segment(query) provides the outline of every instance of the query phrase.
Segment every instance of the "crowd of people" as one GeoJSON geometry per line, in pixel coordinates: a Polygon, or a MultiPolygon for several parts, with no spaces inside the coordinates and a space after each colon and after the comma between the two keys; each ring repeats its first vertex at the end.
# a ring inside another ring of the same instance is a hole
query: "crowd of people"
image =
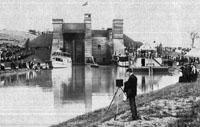
{"type": "Polygon", "coordinates": [[[152,58],[159,57],[159,54],[155,51],[138,51],[140,52],[135,52],[136,57],[141,57],[148,58],[152,58]]]}
{"type": "MultiPolygon", "coordinates": [[[[44,66],[41,66],[40,62],[32,60],[26,61],[25,59],[34,54],[33,52],[25,49],[25,48],[15,45],[14,45],[3,43],[4,44],[0,44],[0,71],[3,71],[7,69],[7,68],[12,69],[30,69],[39,70],[44,68],[44,66]]],[[[48,68],[47,64],[45,64],[45,67],[48,68]]]]}
{"type": "Polygon", "coordinates": [[[25,48],[14,45],[6,44],[1,44],[0,47],[1,47],[0,50],[0,61],[3,62],[10,62],[15,61],[22,60],[33,54],[31,51],[27,51],[25,48]]]}
{"type": "Polygon", "coordinates": [[[179,78],[179,82],[192,82],[196,81],[198,76],[198,72],[196,67],[194,63],[191,64],[190,62],[189,64],[181,66],[181,69],[180,67],[182,74],[183,75],[179,78]]]}
{"type": "MultiPolygon", "coordinates": [[[[49,65],[50,64],[46,63],[43,65],[40,64],[42,63],[30,61],[29,62],[19,61],[21,62],[16,62],[12,61],[11,63],[10,61],[10,69],[14,70],[17,69],[30,69],[38,71],[42,69],[49,69],[49,65]]],[[[5,71],[6,69],[5,63],[1,63],[0,66],[0,71],[5,71]]]]}

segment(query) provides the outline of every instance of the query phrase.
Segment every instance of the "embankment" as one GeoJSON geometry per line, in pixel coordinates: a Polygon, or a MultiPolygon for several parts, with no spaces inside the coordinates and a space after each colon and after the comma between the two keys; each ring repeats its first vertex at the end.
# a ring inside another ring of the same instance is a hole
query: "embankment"
{"type": "Polygon", "coordinates": [[[85,126],[134,126],[138,127],[145,126],[178,126],[191,125],[198,126],[200,118],[200,78],[198,78],[196,82],[186,83],[177,83],[164,88],[160,90],[156,91],[150,93],[137,96],[136,101],[138,109],[138,112],[141,117],[141,119],[134,121],[129,121],[131,114],[129,108],[128,102],[122,102],[117,106],[119,107],[117,116],[116,120],[113,119],[115,115],[116,109],[116,105],[112,105],[111,109],[106,113],[107,107],[96,111],[82,115],[64,122],[57,125],[53,125],[52,127],[59,127],[78,126],[76,127],[85,126]]]}

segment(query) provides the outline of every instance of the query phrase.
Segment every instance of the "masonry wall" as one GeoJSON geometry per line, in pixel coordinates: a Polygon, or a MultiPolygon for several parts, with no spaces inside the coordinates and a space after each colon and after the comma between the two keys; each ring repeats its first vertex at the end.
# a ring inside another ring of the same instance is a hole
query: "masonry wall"
{"type": "Polygon", "coordinates": [[[85,30],[85,43],[84,47],[85,51],[85,58],[88,57],[92,57],[92,33],[91,26],[92,28],[91,23],[91,14],[85,14],[84,16],[85,30]]]}
{"type": "Polygon", "coordinates": [[[59,50],[58,49],[63,47],[63,35],[62,30],[63,20],[61,19],[53,19],[53,35],[52,48],[52,52],[57,51],[55,50],[59,50]]]}
{"type": "Polygon", "coordinates": [[[65,33],[64,35],[63,33],[64,39],[64,47],[65,51],[71,53],[72,63],[75,64],[84,64],[85,61],[84,56],[84,35],[85,37],[84,33],[65,33]]]}
{"type": "Polygon", "coordinates": [[[123,19],[114,19],[113,22],[113,33],[112,31],[113,39],[113,53],[117,55],[120,54],[124,54],[124,46],[123,31],[123,19]]]}
{"type": "Polygon", "coordinates": [[[72,53],[72,59],[73,63],[78,63],[82,64],[86,63],[86,59],[89,58],[94,58],[95,61],[100,64],[107,64],[111,63],[112,55],[116,53],[116,55],[120,54],[124,54],[124,49],[123,28],[123,19],[114,19],[113,22],[113,28],[111,29],[112,28],[107,29],[106,34],[102,34],[102,30],[96,31],[100,36],[94,35],[96,36],[93,36],[91,20],[91,14],[85,14],[84,17],[84,23],[63,23],[63,19],[53,19],[53,34],[52,51],[62,48],[66,51],[72,53]],[[64,40],[63,38],[64,35],[64,40]]]}
{"type": "Polygon", "coordinates": [[[109,41],[107,37],[93,37],[92,40],[92,54],[94,59],[96,63],[101,64],[110,64],[111,62],[112,54],[110,49],[112,48],[109,45],[109,41]]]}

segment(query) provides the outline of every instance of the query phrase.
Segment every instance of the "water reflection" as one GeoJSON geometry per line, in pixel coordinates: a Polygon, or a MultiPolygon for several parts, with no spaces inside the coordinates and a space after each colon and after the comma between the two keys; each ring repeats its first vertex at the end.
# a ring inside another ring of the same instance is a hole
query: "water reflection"
{"type": "MultiPolygon", "coordinates": [[[[60,69],[52,70],[52,77],[54,92],[54,99],[56,108],[60,107],[59,106],[63,107],[65,105],[69,106],[70,105],[79,105],[79,107],[84,107],[81,110],[81,113],[89,112],[105,106],[105,104],[108,104],[113,94],[114,89],[113,70],[115,68],[106,67],[99,69],[81,66],[75,66],[71,68],[73,73],[70,75],[71,70],[66,69],[66,70],[60,69]],[[98,103],[94,102],[98,99],[98,103]],[[60,75],[63,74],[65,75],[60,75]]],[[[79,111],[80,109],[81,108],[78,108],[79,111]]],[[[77,109],[75,109],[77,113],[77,109]]],[[[73,110],[72,115],[74,111],[73,110]]]]}
{"type": "MultiPolygon", "coordinates": [[[[136,75],[138,79],[138,94],[140,94],[149,92],[153,91],[157,89],[157,86],[159,86],[159,83],[161,79],[163,76],[164,75],[149,75],[151,76],[147,75],[136,75]]],[[[166,74],[165,77],[167,76],[166,74]]]]}
{"type": "MultiPolygon", "coordinates": [[[[109,105],[114,93],[116,89],[115,84],[115,78],[121,78],[125,80],[128,78],[125,74],[125,68],[103,67],[96,68],[92,68],[88,66],[73,66],[72,68],[60,69],[47,70],[38,72],[32,71],[21,72],[13,74],[5,74],[0,76],[0,100],[1,98],[0,107],[0,125],[5,126],[5,123],[10,126],[11,125],[19,125],[28,126],[32,125],[43,126],[47,126],[61,122],[74,117],[78,115],[98,109],[109,105]]],[[[149,92],[163,87],[167,85],[172,84],[178,81],[178,76],[162,75],[145,75],[137,74],[138,82],[138,90],[139,94],[149,92]]]]}
{"type": "Polygon", "coordinates": [[[145,93],[146,89],[145,76],[142,76],[141,87],[143,93],[144,91],[145,93]]]}
{"type": "Polygon", "coordinates": [[[136,76],[138,79],[138,94],[146,93],[154,91],[165,87],[171,84],[173,84],[177,83],[180,75],[178,72],[177,74],[173,75],[165,75],[167,74],[163,75],[136,75],[136,76]]]}

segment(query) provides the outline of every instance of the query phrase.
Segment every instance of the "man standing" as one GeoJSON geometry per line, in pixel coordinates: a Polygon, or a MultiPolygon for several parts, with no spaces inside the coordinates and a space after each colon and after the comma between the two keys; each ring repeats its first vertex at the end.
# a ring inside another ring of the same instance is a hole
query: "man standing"
{"type": "Polygon", "coordinates": [[[137,96],[137,78],[133,73],[132,69],[127,69],[126,72],[129,73],[129,77],[128,81],[125,82],[124,91],[127,95],[128,100],[129,98],[130,107],[132,115],[132,119],[134,120],[138,119],[137,113],[137,109],[135,99],[136,94],[137,96]]]}

